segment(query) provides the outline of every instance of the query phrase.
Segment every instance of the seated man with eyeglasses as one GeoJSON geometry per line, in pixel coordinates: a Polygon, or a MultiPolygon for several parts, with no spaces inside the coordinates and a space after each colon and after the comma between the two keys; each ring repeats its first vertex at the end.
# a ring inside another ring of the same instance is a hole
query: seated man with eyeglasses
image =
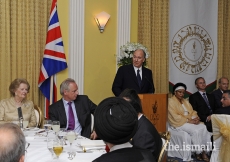
{"type": "Polygon", "coordinates": [[[17,124],[9,123],[4,124],[0,125],[0,162],[24,162],[25,156],[25,143],[26,145],[25,137],[19,126],[15,125],[17,124]]]}

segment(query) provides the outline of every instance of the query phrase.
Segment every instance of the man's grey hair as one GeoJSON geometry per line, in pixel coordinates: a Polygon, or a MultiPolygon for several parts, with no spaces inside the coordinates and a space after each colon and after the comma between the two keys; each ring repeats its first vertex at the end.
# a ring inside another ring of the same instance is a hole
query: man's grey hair
{"type": "Polygon", "coordinates": [[[23,155],[25,155],[25,143],[26,145],[25,137],[19,126],[15,124],[11,123],[8,123],[0,125],[0,162],[18,162],[23,155]],[[8,138],[4,138],[4,136],[6,137],[8,138]]]}
{"type": "Polygon", "coordinates": [[[219,77],[218,83],[220,84],[222,80],[223,79],[227,79],[229,83],[229,79],[226,77],[221,77],[220,79],[219,77]]]}
{"type": "Polygon", "coordinates": [[[62,82],[60,86],[60,93],[63,97],[64,93],[64,90],[69,90],[69,84],[72,83],[76,83],[74,79],[68,78],[62,82]]]}
{"type": "Polygon", "coordinates": [[[142,50],[144,54],[144,58],[146,58],[146,54],[144,50],[142,49],[136,49],[133,53],[138,50],[142,50]]]}
{"type": "Polygon", "coordinates": [[[227,93],[229,98],[230,98],[230,90],[226,90],[224,91],[223,92],[223,93],[227,93]]]}

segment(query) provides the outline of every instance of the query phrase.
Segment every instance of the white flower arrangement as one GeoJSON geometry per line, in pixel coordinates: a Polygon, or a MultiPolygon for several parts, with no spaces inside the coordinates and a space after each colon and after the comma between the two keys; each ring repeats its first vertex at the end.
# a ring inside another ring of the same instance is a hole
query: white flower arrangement
{"type": "MultiPolygon", "coordinates": [[[[121,52],[119,57],[118,55],[117,58],[118,61],[117,65],[121,66],[123,65],[127,65],[132,63],[133,53],[135,51],[138,49],[142,49],[145,53],[146,54],[146,58],[149,58],[149,53],[146,47],[139,43],[137,43],[127,42],[126,44],[120,47],[121,52]]],[[[145,62],[144,61],[143,65],[146,66],[146,59],[145,62]]]]}

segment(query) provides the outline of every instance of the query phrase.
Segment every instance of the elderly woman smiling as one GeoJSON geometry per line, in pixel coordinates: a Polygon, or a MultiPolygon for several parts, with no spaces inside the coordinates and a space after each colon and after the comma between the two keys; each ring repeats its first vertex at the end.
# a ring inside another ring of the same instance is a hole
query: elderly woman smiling
{"type": "Polygon", "coordinates": [[[24,120],[29,122],[28,126],[31,127],[37,126],[36,125],[36,117],[35,115],[33,102],[26,99],[27,93],[29,92],[30,86],[26,79],[22,79],[18,78],[20,79],[16,79],[10,84],[9,88],[10,94],[11,92],[11,97],[7,99],[4,99],[0,101],[0,124],[1,124],[14,121],[18,121],[18,113],[17,108],[20,107],[21,107],[24,120]]]}
{"type": "Polygon", "coordinates": [[[168,109],[168,120],[171,128],[177,130],[181,130],[187,132],[191,137],[192,145],[197,147],[195,148],[197,161],[198,160],[210,161],[207,155],[206,156],[205,148],[202,146],[206,146],[210,144],[211,137],[207,130],[205,124],[201,123],[196,111],[195,112],[189,102],[185,99],[183,98],[185,92],[187,88],[185,84],[181,83],[178,83],[173,86],[174,97],[173,95],[169,100],[168,109]]]}

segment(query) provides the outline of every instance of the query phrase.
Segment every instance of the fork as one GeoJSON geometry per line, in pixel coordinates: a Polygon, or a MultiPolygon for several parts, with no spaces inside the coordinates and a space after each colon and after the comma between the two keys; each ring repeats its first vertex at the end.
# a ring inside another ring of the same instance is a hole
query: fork
{"type": "Polygon", "coordinates": [[[30,145],[30,143],[26,142],[25,150],[27,153],[27,150],[30,145]]]}

